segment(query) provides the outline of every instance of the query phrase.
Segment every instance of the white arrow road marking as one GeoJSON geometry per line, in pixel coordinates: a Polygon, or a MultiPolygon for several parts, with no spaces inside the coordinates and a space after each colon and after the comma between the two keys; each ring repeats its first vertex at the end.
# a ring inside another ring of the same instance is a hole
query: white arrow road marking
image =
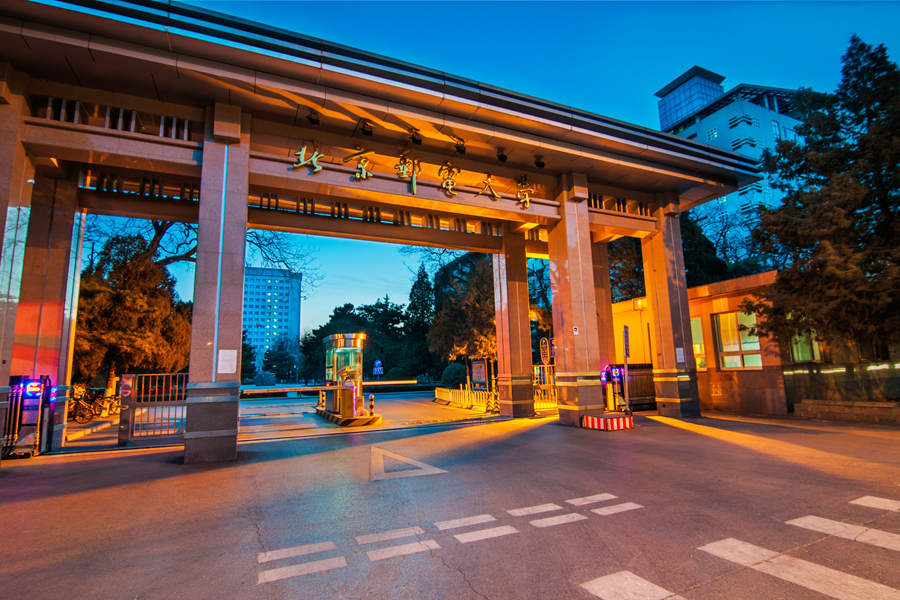
{"type": "Polygon", "coordinates": [[[892,550],[900,551],[900,535],[860,526],[835,521],[814,516],[806,516],[786,522],[788,524],[819,532],[892,550]]]}
{"type": "Polygon", "coordinates": [[[731,538],[705,545],[699,549],[719,557],[801,586],[839,600],[900,600],[900,591],[887,586],[799,559],[784,555],[731,538]]]}
{"type": "Polygon", "coordinates": [[[264,571],[258,574],[258,583],[260,584],[288,578],[303,575],[330,570],[336,568],[347,567],[347,560],[342,556],[340,557],[306,563],[264,571]]]}
{"type": "Polygon", "coordinates": [[[675,595],[671,592],[637,576],[627,570],[592,580],[580,585],[591,594],[605,600],[686,600],[682,597],[675,595]]]}
{"type": "Polygon", "coordinates": [[[371,465],[370,480],[374,481],[394,479],[447,473],[447,471],[373,446],[371,448],[371,465]],[[386,473],[384,469],[384,455],[416,467],[417,469],[406,470],[386,473]]]}

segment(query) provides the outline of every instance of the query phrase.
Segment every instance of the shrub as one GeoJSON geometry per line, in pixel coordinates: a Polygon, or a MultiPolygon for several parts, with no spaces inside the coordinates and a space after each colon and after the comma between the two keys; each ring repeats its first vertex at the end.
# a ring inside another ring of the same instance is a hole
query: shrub
{"type": "Polygon", "coordinates": [[[397,366],[390,369],[387,373],[384,378],[386,380],[396,380],[409,379],[409,375],[406,369],[400,366],[397,366]]]}
{"type": "Polygon", "coordinates": [[[441,386],[446,388],[455,389],[466,382],[466,367],[459,363],[453,363],[444,369],[441,379],[441,386]]]}
{"type": "Polygon", "coordinates": [[[273,374],[265,371],[259,370],[256,374],[253,379],[253,384],[257,386],[272,386],[276,384],[276,380],[273,374]]]}

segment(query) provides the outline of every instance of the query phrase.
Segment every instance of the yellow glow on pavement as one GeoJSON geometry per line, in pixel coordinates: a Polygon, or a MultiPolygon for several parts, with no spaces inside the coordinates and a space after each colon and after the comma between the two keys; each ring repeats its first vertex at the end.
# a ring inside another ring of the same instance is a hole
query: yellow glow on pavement
{"type": "Polygon", "coordinates": [[[883,484],[888,480],[900,484],[900,468],[890,466],[853,457],[815,449],[800,445],[749,434],[730,431],[710,426],[659,416],[648,416],[647,418],[664,424],[733,444],[792,463],[822,472],[862,481],[877,481],[883,484]]]}

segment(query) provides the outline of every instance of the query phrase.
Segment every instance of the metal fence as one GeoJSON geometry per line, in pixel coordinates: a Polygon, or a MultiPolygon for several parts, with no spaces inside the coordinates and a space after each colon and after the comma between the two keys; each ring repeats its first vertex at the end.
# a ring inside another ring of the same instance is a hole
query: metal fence
{"type": "Polygon", "coordinates": [[[167,437],[176,436],[183,437],[186,419],[186,387],[189,379],[186,373],[172,374],[121,375],[121,411],[119,425],[119,445],[124,445],[133,438],[167,437]]]}
{"type": "Polygon", "coordinates": [[[498,408],[497,396],[496,392],[484,390],[469,390],[463,389],[455,390],[439,387],[435,389],[435,397],[439,400],[445,401],[455,406],[463,407],[482,412],[496,412],[498,408]]]}
{"type": "Polygon", "coordinates": [[[533,365],[533,380],[535,411],[554,410],[558,407],[558,397],[555,379],[555,365],[533,365]]]}

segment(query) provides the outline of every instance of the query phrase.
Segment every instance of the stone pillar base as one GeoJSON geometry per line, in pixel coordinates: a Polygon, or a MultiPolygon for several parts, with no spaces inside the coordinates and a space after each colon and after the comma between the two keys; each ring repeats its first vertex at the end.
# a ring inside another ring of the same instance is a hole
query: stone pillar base
{"type": "Polygon", "coordinates": [[[498,374],[497,382],[498,390],[498,402],[501,416],[517,418],[525,418],[535,416],[534,400],[533,377],[529,374],[498,374]]]}
{"type": "Polygon", "coordinates": [[[224,382],[222,383],[188,383],[187,388],[187,399],[185,439],[185,464],[227,461],[237,459],[237,439],[239,415],[239,382],[224,382]]]}
{"type": "Polygon", "coordinates": [[[691,399],[676,399],[656,398],[658,415],[661,416],[676,418],[691,417],[697,417],[701,416],[699,398],[691,399]]]}
{"type": "Polygon", "coordinates": [[[658,415],[677,418],[686,417],[700,417],[700,406],[699,393],[697,385],[696,371],[692,369],[653,369],[653,375],[658,415]]]}
{"type": "Polygon", "coordinates": [[[605,408],[604,387],[601,380],[601,372],[557,372],[556,376],[559,416],[559,423],[566,426],[581,427],[582,416],[600,416],[605,414],[605,408]]]}

